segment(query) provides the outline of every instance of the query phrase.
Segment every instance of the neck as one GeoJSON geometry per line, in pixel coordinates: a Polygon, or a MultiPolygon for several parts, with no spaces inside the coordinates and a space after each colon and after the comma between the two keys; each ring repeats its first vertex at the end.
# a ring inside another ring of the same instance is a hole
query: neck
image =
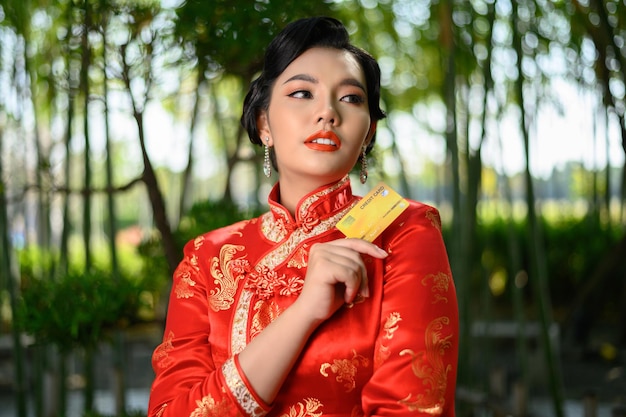
{"type": "Polygon", "coordinates": [[[298,204],[302,198],[320,187],[334,183],[341,179],[330,178],[326,180],[320,180],[320,178],[311,179],[310,177],[304,178],[287,178],[279,177],[280,204],[283,206],[295,217],[295,212],[298,204]]]}

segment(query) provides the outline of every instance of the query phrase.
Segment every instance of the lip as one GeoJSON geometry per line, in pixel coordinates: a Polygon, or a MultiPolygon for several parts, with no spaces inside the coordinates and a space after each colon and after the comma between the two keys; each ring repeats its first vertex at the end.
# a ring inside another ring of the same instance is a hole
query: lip
{"type": "Polygon", "coordinates": [[[305,145],[311,149],[319,151],[330,152],[338,151],[341,147],[341,141],[337,135],[333,132],[324,130],[325,131],[319,131],[309,136],[305,141],[305,145]],[[333,142],[333,145],[314,142],[317,139],[327,139],[333,142]]]}

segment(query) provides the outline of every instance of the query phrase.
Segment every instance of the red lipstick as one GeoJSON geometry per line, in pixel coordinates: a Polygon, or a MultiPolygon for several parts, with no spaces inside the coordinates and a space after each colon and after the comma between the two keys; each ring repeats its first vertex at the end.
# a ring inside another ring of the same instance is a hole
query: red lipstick
{"type": "Polygon", "coordinates": [[[333,152],[339,150],[341,146],[341,141],[335,133],[331,131],[318,131],[308,137],[305,141],[305,145],[311,149],[319,151],[328,152],[333,152]]]}

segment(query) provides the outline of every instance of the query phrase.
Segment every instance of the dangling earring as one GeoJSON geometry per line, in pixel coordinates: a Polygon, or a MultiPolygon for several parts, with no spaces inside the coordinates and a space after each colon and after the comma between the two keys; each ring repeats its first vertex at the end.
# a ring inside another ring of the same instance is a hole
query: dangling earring
{"type": "Polygon", "coordinates": [[[270,158],[269,141],[269,137],[265,138],[266,143],[264,146],[264,156],[263,171],[265,176],[269,178],[271,175],[271,163],[270,158]]]}
{"type": "Polygon", "coordinates": [[[368,168],[367,162],[366,151],[366,147],[365,145],[362,149],[361,160],[360,183],[365,184],[368,178],[368,172],[367,168],[368,168]]]}

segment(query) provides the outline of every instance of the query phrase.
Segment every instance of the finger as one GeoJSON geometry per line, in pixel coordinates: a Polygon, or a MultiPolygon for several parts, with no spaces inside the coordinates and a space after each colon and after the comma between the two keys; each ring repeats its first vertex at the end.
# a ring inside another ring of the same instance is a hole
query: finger
{"type": "MultiPolygon", "coordinates": [[[[359,252],[382,258],[386,257],[388,254],[383,250],[377,246],[361,239],[342,239],[335,241],[327,242],[327,244],[319,248],[323,251],[328,251],[327,253],[336,263],[343,264],[348,267],[358,267],[358,283],[359,281],[358,293],[364,297],[370,297],[369,289],[367,271],[362,258],[359,252]]],[[[354,296],[354,292],[351,287],[346,286],[346,291],[345,296],[350,299],[354,296]]]]}
{"type": "Polygon", "coordinates": [[[353,302],[357,294],[360,291],[361,283],[365,280],[355,274],[354,274],[351,279],[346,279],[344,282],[345,287],[344,294],[344,302],[349,304],[353,302]]]}
{"type": "Polygon", "coordinates": [[[368,279],[366,274],[364,274],[353,280],[348,280],[344,282],[345,287],[344,298],[345,303],[349,304],[355,301],[357,294],[359,294],[365,298],[369,297],[368,279]]]}
{"type": "MultiPolygon", "coordinates": [[[[346,303],[350,303],[355,297],[357,293],[362,291],[362,282],[367,280],[366,275],[366,267],[359,253],[351,249],[345,247],[328,245],[324,246],[320,245],[315,251],[316,265],[323,267],[322,280],[323,281],[334,286],[340,285],[342,289],[342,297],[346,303]]],[[[313,248],[312,248],[309,266],[309,271],[313,271],[311,259],[313,258],[313,248]]]]}
{"type": "Polygon", "coordinates": [[[369,280],[366,272],[365,272],[362,277],[360,285],[359,293],[365,298],[367,298],[370,296],[369,285],[369,280]]]}
{"type": "Polygon", "coordinates": [[[356,259],[348,257],[337,257],[335,264],[341,268],[340,272],[334,277],[335,282],[338,283],[343,284],[344,290],[344,301],[347,303],[352,303],[356,297],[357,293],[359,293],[364,297],[368,297],[369,295],[367,271],[364,263],[360,256],[356,252],[351,252],[351,254],[356,255],[356,259]]]}
{"type": "Polygon", "coordinates": [[[388,255],[386,251],[374,244],[365,240],[356,238],[344,238],[329,242],[330,244],[349,248],[363,254],[367,254],[380,259],[384,258],[388,255]]]}

